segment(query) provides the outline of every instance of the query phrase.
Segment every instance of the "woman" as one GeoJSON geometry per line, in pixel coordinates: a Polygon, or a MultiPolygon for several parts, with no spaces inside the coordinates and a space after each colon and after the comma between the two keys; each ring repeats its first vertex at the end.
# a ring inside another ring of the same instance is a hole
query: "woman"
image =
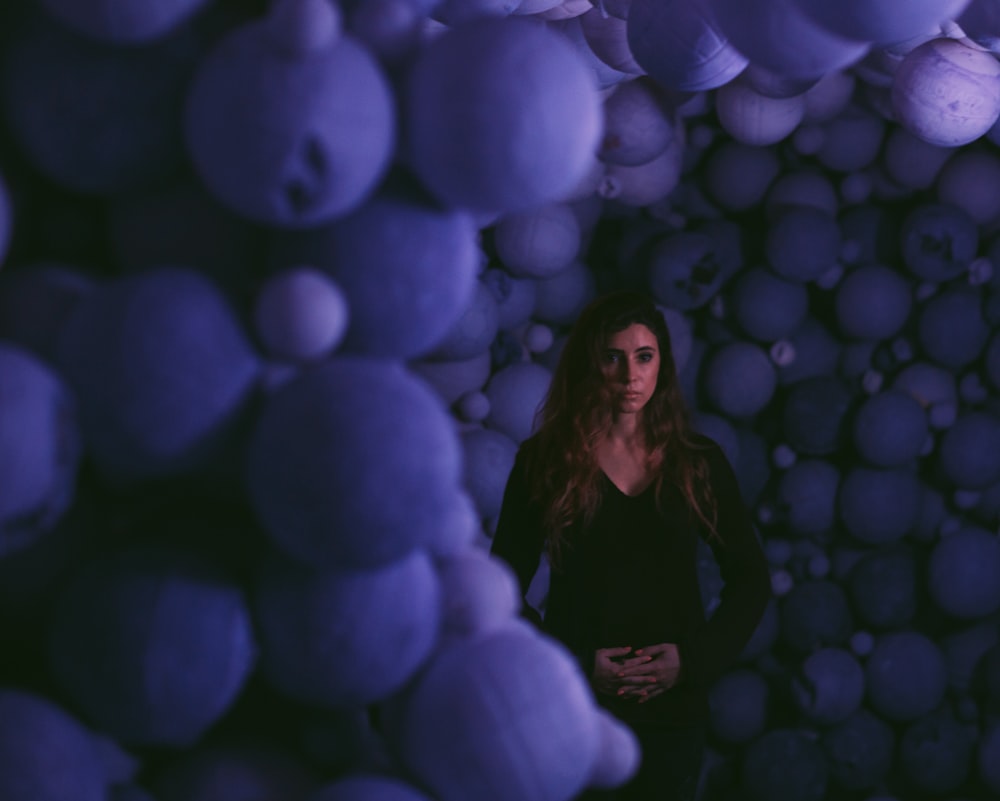
{"type": "Polygon", "coordinates": [[[543,627],[576,654],[601,703],[632,727],[644,751],[639,774],[614,797],[663,800],[694,799],[708,719],[707,691],[711,683],[735,661],[755,629],[771,594],[768,570],[732,470],[718,445],[689,428],[663,315],[643,294],[619,292],[595,300],[582,314],[567,340],[542,410],[538,432],[522,444],[509,479],[491,551],[510,563],[525,593],[544,550],[552,570],[543,627]],[[696,571],[696,550],[699,536],[711,544],[725,581],[721,602],[709,621],[705,620],[696,571]]]}

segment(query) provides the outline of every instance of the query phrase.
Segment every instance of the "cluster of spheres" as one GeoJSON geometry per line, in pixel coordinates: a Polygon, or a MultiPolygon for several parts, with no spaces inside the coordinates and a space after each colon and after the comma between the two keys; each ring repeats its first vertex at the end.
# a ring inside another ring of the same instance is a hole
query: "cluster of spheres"
{"type": "MultiPolygon", "coordinates": [[[[720,442],[735,467],[771,566],[775,599],[740,660],[712,689],[709,751],[698,796],[705,801],[980,801],[1000,794],[1000,1],[984,0],[37,0],[0,6],[0,799],[15,801],[568,801],[589,788],[621,786],[639,760],[633,735],[599,706],[569,653],[522,620],[512,575],[486,552],[517,445],[529,436],[568,328],[591,297],[617,287],[649,290],[664,313],[696,427],[720,442]]],[[[720,591],[709,553],[699,568],[709,613],[720,591]]]]}

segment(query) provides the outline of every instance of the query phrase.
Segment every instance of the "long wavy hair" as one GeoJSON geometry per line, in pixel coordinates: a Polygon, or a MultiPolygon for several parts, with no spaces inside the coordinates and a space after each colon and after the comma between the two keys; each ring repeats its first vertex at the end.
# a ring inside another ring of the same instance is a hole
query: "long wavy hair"
{"type": "Polygon", "coordinates": [[[708,466],[701,445],[694,436],[678,379],[669,332],[662,314],[647,296],[634,291],[619,291],[597,298],[582,313],[567,338],[546,397],[540,409],[537,434],[526,443],[526,469],[530,494],[543,507],[549,562],[556,568],[576,523],[588,524],[601,505],[601,477],[597,449],[613,423],[613,389],[601,369],[611,335],[638,323],[649,329],[656,337],[661,360],[655,390],[641,413],[641,428],[654,477],[656,500],[661,509],[666,489],[679,487],[694,518],[701,521],[711,538],[716,536],[717,509],[708,478],[708,466]]]}

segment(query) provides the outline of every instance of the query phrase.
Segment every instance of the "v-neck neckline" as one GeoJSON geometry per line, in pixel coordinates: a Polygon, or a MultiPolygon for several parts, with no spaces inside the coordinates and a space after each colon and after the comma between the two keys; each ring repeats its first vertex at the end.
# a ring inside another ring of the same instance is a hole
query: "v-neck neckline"
{"type": "Polygon", "coordinates": [[[603,468],[599,468],[601,474],[604,478],[618,494],[625,498],[634,500],[642,497],[655,483],[655,477],[650,480],[639,492],[632,494],[626,492],[605,472],[603,468]]]}

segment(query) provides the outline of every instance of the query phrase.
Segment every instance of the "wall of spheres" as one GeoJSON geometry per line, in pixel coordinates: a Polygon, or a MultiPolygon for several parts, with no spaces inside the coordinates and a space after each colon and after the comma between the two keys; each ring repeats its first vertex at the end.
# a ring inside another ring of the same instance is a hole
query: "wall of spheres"
{"type": "MultiPolygon", "coordinates": [[[[569,655],[522,620],[512,576],[485,553],[518,443],[529,435],[568,325],[597,292],[629,286],[649,290],[664,310],[696,425],[721,443],[735,466],[771,566],[775,599],[739,663],[713,687],[710,749],[699,797],[729,801],[982,801],[1000,793],[1000,3],[992,0],[565,0],[37,0],[0,7],[0,797],[7,801],[568,801],[588,787],[616,787],[633,772],[638,754],[630,732],[600,709],[569,655]]],[[[709,610],[720,587],[709,557],[700,565],[709,610]]]]}

